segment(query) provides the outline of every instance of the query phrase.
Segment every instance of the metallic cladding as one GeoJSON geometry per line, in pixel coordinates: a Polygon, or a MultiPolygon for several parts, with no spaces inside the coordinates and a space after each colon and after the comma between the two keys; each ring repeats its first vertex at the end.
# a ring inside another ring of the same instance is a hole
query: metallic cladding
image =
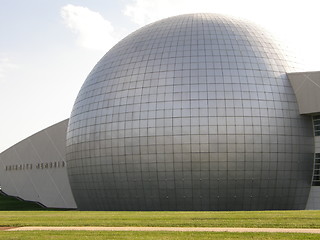
{"type": "Polygon", "coordinates": [[[267,33],[254,25],[245,21],[212,14],[189,14],[165,19],[146,26],[128,36],[111,49],[96,65],[85,81],[76,100],[69,123],[67,138],[67,153],[68,173],[73,193],[79,209],[84,210],[255,210],[278,209],[304,209],[309,193],[312,173],[313,151],[313,139],[311,118],[300,115],[294,94],[285,72],[295,71],[295,63],[267,33]]]}

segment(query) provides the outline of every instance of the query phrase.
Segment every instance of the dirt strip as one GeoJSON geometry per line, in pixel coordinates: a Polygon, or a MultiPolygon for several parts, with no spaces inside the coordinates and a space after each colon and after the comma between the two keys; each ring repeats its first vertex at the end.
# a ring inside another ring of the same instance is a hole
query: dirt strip
{"type": "Polygon", "coordinates": [[[216,228],[200,227],[196,228],[180,227],[19,227],[15,228],[9,229],[5,231],[166,231],[189,232],[259,232],[282,233],[313,233],[320,234],[320,229],[307,229],[285,228],[216,228]]]}
{"type": "Polygon", "coordinates": [[[9,229],[13,229],[15,227],[0,227],[0,231],[8,230],[9,229]]]}

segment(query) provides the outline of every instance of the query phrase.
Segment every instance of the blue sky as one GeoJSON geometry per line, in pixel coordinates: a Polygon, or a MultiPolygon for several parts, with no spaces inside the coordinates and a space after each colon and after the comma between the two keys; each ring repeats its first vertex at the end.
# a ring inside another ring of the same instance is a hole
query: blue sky
{"type": "Polygon", "coordinates": [[[0,126],[0,152],[28,136],[53,124],[69,117],[74,101],[79,90],[86,77],[97,61],[118,41],[133,31],[146,24],[162,18],[185,13],[202,12],[222,13],[248,19],[261,25],[268,29],[289,45],[303,61],[307,66],[306,70],[320,70],[320,63],[318,59],[320,55],[320,18],[319,13],[320,1],[314,0],[295,1],[277,0],[260,1],[248,0],[111,0],[27,0],[0,0],[0,109],[1,113],[0,126]]]}

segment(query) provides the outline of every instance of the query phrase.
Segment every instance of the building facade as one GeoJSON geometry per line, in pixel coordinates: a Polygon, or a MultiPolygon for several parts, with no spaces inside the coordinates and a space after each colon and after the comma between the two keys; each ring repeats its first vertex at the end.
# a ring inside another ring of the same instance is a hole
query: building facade
{"type": "MultiPolygon", "coordinates": [[[[55,126],[62,131],[46,131],[46,138],[51,139],[51,133],[59,146],[59,151],[47,151],[48,158],[42,146],[40,152],[27,157],[14,155],[21,143],[0,154],[1,165],[0,184],[4,192],[20,197],[28,191],[28,200],[47,201],[44,205],[49,206],[48,199],[59,195],[58,202],[62,202],[61,196],[68,196],[64,204],[70,208],[76,207],[80,210],[262,210],[285,209],[320,209],[320,139],[319,94],[320,72],[302,72],[297,62],[286,49],[267,32],[254,24],[241,20],[214,14],[188,14],[162,20],[146,26],[131,34],[116,45],[98,62],[85,81],[76,100],[67,128],[67,120],[55,126]],[[29,178],[32,184],[19,184],[21,191],[16,191],[16,181],[29,178]],[[39,182],[39,191],[30,190],[35,182],[39,182]],[[50,187],[41,187],[48,181],[52,183],[50,187]],[[57,168],[61,172],[56,175],[52,174],[57,168]],[[54,162],[60,162],[59,166],[54,167],[54,162]]],[[[26,156],[35,149],[33,143],[20,149],[26,156]]],[[[34,136],[24,141],[29,142],[34,136]]]]}
{"type": "Polygon", "coordinates": [[[300,115],[301,114],[311,117],[313,122],[314,142],[315,147],[314,152],[314,160],[313,173],[310,192],[307,204],[306,209],[320,209],[320,96],[320,71],[316,71],[314,72],[301,72],[289,73],[287,74],[295,93],[298,102],[300,115]]]}
{"type": "Polygon", "coordinates": [[[162,20],[144,27],[122,40],[101,59],[89,75],[79,93],[70,118],[67,136],[67,159],[70,184],[79,209],[90,210],[254,210],[277,209],[304,209],[308,198],[312,175],[314,144],[311,118],[300,114],[295,94],[285,73],[299,70],[297,63],[281,45],[266,32],[253,24],[240,20],[213,14],[189,14],[162,20]]]}
{"type": "Polygon", "coordinates": [[[61,208],[76,209],[76,204],[70,186],[67,174],[65,154],[66,133],[68,124],[68,119],[67,119],[43,130],[18,143],[0,154],[0,185],[3,192],[9,195],[18,197],[25,200],[37,202],[47,207],[56,208],[61,208]]]}

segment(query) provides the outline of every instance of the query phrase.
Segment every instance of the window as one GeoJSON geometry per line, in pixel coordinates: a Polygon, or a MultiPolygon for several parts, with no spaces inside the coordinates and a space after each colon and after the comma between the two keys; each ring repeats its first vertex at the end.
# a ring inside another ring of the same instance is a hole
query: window
{"type": "Polygon", "coordinates": [[[314,171],[313,176],[312,186],[320,186],[320,153],[315,153],[314,167],[314,171]]]}
{"type": "Polygon", "coordinates": [[[320,115],[316,115],[318,116],[313,116],[313,121],[314,131],[314,135],[316,136],[320,136],[320,115]]]}

